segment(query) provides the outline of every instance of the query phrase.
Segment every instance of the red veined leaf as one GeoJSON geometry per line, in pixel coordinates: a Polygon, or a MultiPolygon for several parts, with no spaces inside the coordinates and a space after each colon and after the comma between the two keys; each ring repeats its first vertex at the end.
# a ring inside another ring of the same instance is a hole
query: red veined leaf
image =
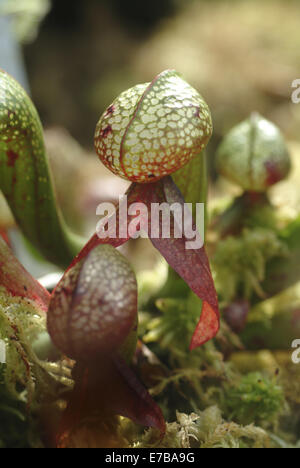
{"type": "MultiPolygon", "coordinates": [[[[147,220],[140,217],[140,224],[148,222],[148,233],[153,244],[160,252],[168,263],[203,301],[201,317],[191,340],[190,350],[200,346],[214,337],[219,330],[220,319],[217,296],[207,256],[204,247],[195,249],[186,249],[186,242],[190,241],[183,232],[182,238],[176,238],[174,234],[175,228],[175,219],[171,211],[170,233],[172,238],[162,238],[161,234],[158,238],[151,237],[151,212],[152,205],[164,203],[171,205],[175,203],[179,204],[183,210],[184,199],[170,176],[154,183],[144,184],[133,183],[127,191],[128,204],[140,202],[147,206],[149,215],[147,220]]],[[[125,220],[126,225],[121,228],[127,234],[123,237],[111,237],[109,230],[105,239],[101,239],[95,234],[71,265],[79,261],[92,249],[99,244],[110,244],[117,247],[129,240],[128,226],[136,216],[131,215],[125,220]]],[[[120,213],[118,209],[110,219],[119,227],[120,213]]],[[[162,227],[161,222],[156,231],[161,232],[162,227]]],[[[193,230],[195,230],[195,224],[191,222],[193,230]]],[[[137,223],[136,230],[140,227],[137,223]]]]}
{"type": "MultiPolygon", "coordinates": [[[[182,238],[175,238],[174,235],[171,239],[161,238],[151,238],[152,243],[160,252],[167,261],[170,266],[179,274],[196,295],[203,300],[203,304],[201,316],[192,338],[190,345],[190,350],[200,346],[214,337],[219,330],[220,320],[217,295],[214,284],[207,255],[203,247],[196,249],[186,249],[186,242],[191,241],[186,236],[183,229],[182,238]]],[[[183,208],[184,200],[178,188],[170,177],[166,177],[156,184],[155,190],[152,190],[150,198],[146,202],[151,213],[151,204],[156,203],[167,203],[170,205],[177,202],[183,208]]],[[[171,233],[174,233],[175,225],[176,221],[171,211],[171,233]]],[[[192,230],[196,229],[194,222],[192,230]]]]}
{"type": "MultiPolygon", "coordinates": [[[[81,251],[75,258],[69,268],[71,268],[88,255],[93,249],[99,245],[108,244],[116,248],[127,242],[130,238],[128,231],[128,224],[136,217],[129,215],[123,218],[125,223],[121,224],[120,219],[121,215],[119,207],[118,207],[115,213],[111,216],[111,226],[117,226],[117,231],[113,233],[113,228],[107,230],[107,236],[101,240],[96,232],[81,251]],[[118,229],[121,227],[122,232],[118,229]]],[[[153,184],[143,185],[135,183],[131,184],[126,193],[128,207],[133,203],[142,202],[146,197],[149,190],[149,185],[152,187],[153,184]]]]}
{"type": "Polygon", "coordinates": [[[16,258],[11,250],[2,238],[0,238],[0,286],[4,286],[12,295],[32,300],[38,305],[40,309],[46,312],[47,310],[50,299],[50,295],[25,269],[16,258]]]}
{"type": "Polygon", "coordinates": [[[138,379],[134,373],[126,363],[120,356],[115,355],[113,359],[116,378],[120,383],[120,387],[114,396],[114,401],[113,405],[117,413],[129,418],[136,422],[136,423],[151,427],[155,427],[159,429],[162,434],[164,434],[166,428],[164,419],[161,410],[138,379]],[[121,404],[121,400],[126,400],[126,405],[121,404]]]}

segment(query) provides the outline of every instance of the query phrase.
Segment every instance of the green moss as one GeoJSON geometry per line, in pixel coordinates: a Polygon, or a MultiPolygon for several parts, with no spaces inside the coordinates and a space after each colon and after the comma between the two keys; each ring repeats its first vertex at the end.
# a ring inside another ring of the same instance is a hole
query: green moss
{"type": "Polygon", "coordinates": [[[189,414],[177,413],[177,421],[167,425],[167,430],[165,438],[157,445],[157,434],[155,430],[151,429],[139,440],[132,443],[132,447],[143,448],[149,448],[153,447],[160,448],[268,448],[270,445],[270,440],[268,435],[264,430],[253,425],[241,426],[235,423],[225,421],[222,416],[220,409],[216,406],[208,407],[205,411],[189,414]]]}
{"type": "Polygon", "coordinates": [[[273,231],[267,229],[257,228],[250,230],[244,230],[242,236],[237,238],[229,237],[219,243],[216,250],[213,260],[213,264],[216,276],[217,289],[223,300],[226,304],[238,297],[250,298],[253,293],[264,298],[264,292],[261,287],[261,282],[265,279],[266,269],[266,265],[269,260],[276,257],[286,257],[288,253],[286,246],[279,239],[273,231]]]}
{"type": "Polygon", "coordinates": [[[228,387],[225,393],[225,405],[230,418],[241,424],[248,424],[253,423],[264,426],[276,422],[284,406],[284,395],[283,390],[275,381],[263,376],[261,373],[251,373],[243,377],[237,385],[228,387]]]}
{"type": "Polygon", "coordinates": [[[176,346],[180,350],[187,351],[190,339],[201,314],[202,302],[194,293],[191,292],[186,299],[174,299],[170,298],[160,299],[156,301],[156,305],[161,314],[160,316],[150,320],[147,326],[148,331],[143,338],[146,343],[155,342],[159,342],[161,347],[164,348],[176,346]]]}
{"type": "Polygon", "coordinates": [[[0,429],[0,448],[40,448],[44,446],[39,436],[39,432],[35,422],[29,414],[25,403],[14,399],[10,395],[3,384],[3,378],[0,387],[0,418],[1,422],[0,429]]]}
{"type": "Polygon", "coordinates": [[[41,447],[42,428],[37,428],[37,422],[41,408],[46,404],[50,404],[58,399],[64,389],[72,387],[73,383],[70,378],[70,370],[60,361],[54,363],[39,359],[34,349],[35,340],[46,330],[45,316],[31,301],[11,296],[4,288],[0,288],[0,338],[6,344],[6,362],[0,366],[0,446],[13,448],[18,447],[41,447]]]}

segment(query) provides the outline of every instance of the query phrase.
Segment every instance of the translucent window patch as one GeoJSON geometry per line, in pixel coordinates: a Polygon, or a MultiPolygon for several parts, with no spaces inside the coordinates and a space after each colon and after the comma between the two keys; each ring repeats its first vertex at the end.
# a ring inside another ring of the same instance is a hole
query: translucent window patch
{"type": "Polygon", "coordinates": [[[211,136],[212,130],[211,116],[207,105],[200,94],[179,76],[175,71],[167,70],[156,77],[152,82],[137,86],[122,93],[105,112],[98,123],[95,136],[95,148],[102,162],[114,173],[128,180],[141,183],[153,182],[175,172],[186,164],[203,150],[211,136]],[[153,177],[153,168],[148,165],[144,158],[152,148],[155,152],[152,163],[157,163],[157,174],[153,177]],[[114,144],[117,148],[120,163],[112,165],[108,155],[114,144]],[[125,114],[124,109],[129,110],[127,125],[121,125],[125,114]],[[120,126],[116,126],[116,120],[121,118],[120,126]],[[126,157],[129,152],[131,158],[126,157]]]}

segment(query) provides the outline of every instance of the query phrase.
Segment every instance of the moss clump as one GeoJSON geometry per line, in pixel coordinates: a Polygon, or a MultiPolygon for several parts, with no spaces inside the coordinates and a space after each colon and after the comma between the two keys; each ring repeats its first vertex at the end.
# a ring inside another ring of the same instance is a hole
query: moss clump
{"type": "Polygon", "coordinates": [[[204,411],[190,414],[178,413],[176,422],[167,424],[167,430],[166,435],[162,441],[157,446],[157,434],[155,430],[151,429],[138,441],[132,443],[132,446],[138,448],[149,448],[153,447],[162,448],[257,448],[270,448],[270,440],[267,433],[263,429],[253,426],[255,425],[242,426],[232,422],[228,422],[223,419],[220,409],[216,405],[208,408],[204,411]]]}
{"type": "Polygon", "coordinates": [[[41,448],[43,445],[38,435],[38,431],[33,418],[29,416],[25,402],[13,399],[7,391],[4,382],[4,377],[5,365],[0,365],[0,418],[1,422],[0,429],[0,448],[41,448]]]}
{"type": "Polygon", "coordinates": [[[43,446],[42,440],[43,436],[43,428],[37,429],[38,425],[39,414],[44,405],[55,403],[64,389],[72,387],[73,383],[70,378],[70,370],[61,362],[50,362],[39,359],[34,348],[34,343],[41,333],[45,333],[45,315],[29,300],[14,297],[0,286],[0,339],[5,342],[6,354],[6,362],[0,365],[0,447],[39,447],[43,446]]]}
{"type": "Polygon", "coordinates": [[[250,298],[253,293],[264,298],[264,292],[260,286],[261,282],[265,279],[267,262],[276,257],[286,257],[288,254],[287,248],[283,242],[279,240],[275,232],[271,230],[260,228],[250,230],[245,229],[239,238],[229,237],[219,243],[216,250],[213,260],[213,265],[215,270],[217,289],[223,300],[227,304],[237,297],[250,298]]]}
{"type": "Polygon", "coordinates": [[[174,299],[170,298],[160,299],[156,301],[157,308],[161,313],[161,315],[150,320],[147,326],[147,332],[143,338],[146,343],[155,342],[159,342],[161,347],[164,348],[176,347],[181,350],[187,351],[190,339],[201,314],[202,302],[194,293],[190,292],[187,298],[182,298],[174,299]]]}
{"type": "Polygon", "coordinates": [[[251,373],[241,378],[239,384],[235,386],[230,386],[225,393],[225,405],[231,418],[241,424],[248,424],[253,423],[264,426],[276,421],[284,405],[284,394],[282,389],[275,381],[263,376],[261,373],[251,373]]]}

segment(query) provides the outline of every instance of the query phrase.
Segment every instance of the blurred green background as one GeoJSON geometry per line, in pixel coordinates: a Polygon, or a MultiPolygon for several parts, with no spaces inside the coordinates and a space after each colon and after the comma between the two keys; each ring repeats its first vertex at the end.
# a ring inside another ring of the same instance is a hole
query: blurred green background
{"type": "Polygon", "coordinates": [[[33,97],[45,125],[61,125],[86,146],[92,146],[95,123],[105,108],[123,90],[139,82],[149,81],[158,73],[167,68],[175,68],[204,95],[212,110],[215,129],[213,145],[230,127],[256,110],[277,123],[289,138],[298,138],[300,121],[300,107],[291,104],[291,82],[300,76],[300,0],[99,0],[52,0],[49,13],[43,22],[37,39],[24,47],[25,60],[33,97]]]}
{"type": "MultiPolygon", "coordinates": [[[[300,106],[291,102],[292,81],[300,77],[300,0],[294,0],[10,0],[0,0],[0,19],[9,18],[16,39],[21,51],[15,60],[24,63],[25,75],[34,102],[40,114],[46,132],[45,136],[59,201],[68,223],[87,236],[95,230],[95,208],[101,201],[117,199],[118,194],[124,192],[127,183],[106,172],[93,151],[94,129],[101,114],[120,92],[140,82],[151,81],[156,74],[167,68],[174,68],[204,96],[212,111],[214,126],[214,135],[208,147],[211,179],[216,179],[214,164],[215,150],[223,135],[235,124],[248,117],[251,112],[257,111],[278,125],[290,143],[294,161],[298,161],[300,157],[299,130],[300,126],[300,106]]],[[[299,203],[298,181],[293,196],[289,183],[286,199],[280,192],[280,203],[293,199],[293,206],[299,203]]],[[[2,53],[0,48],[0,67],[6,68],[3,52],[6,46],[2,42],[2,53]]]]}

